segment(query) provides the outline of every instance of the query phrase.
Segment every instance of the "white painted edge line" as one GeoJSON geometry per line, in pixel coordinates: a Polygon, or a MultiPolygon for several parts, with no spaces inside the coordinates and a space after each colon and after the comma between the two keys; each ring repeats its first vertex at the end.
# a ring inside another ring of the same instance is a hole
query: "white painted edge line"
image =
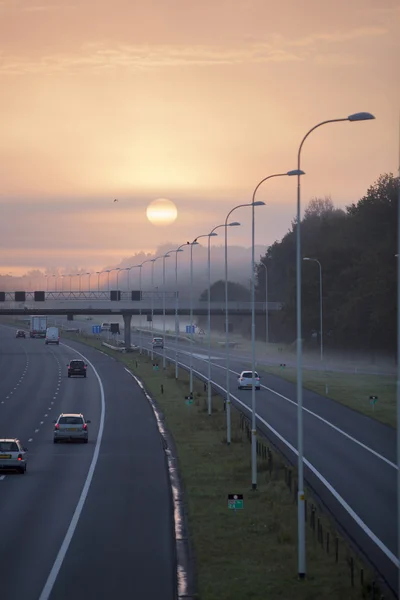
{"type": "MultiPolygon", "coordinates": [[[[164,450],[167,459],[169,482],[171,490],[171,496],[173,512],[173,516],[176,552],[176,576],[177,592],[178,598],[188,598],[188,577],[185,566],[180,559],[179,547],[178,543],[182,538],[182,525],[179,523],[183,521],[182,508],[177,498],[177,492],[172,480],[171,473],[176,470],[175,459],[170,450],[168,451],[164,450]],[[178,513],[179,517],[175,517],[178,513]]],[[[131,371],[126,367],[124,367],[125,371],[133,378],[135,382],[142,390],[153,411],[156,420],[157,426],[160,436],[165,439],[166,429],[161,421],[154,401],[146,389],[142,381],[131,371]]]]}
{"type": "Polygon", "coordinates": [[[0,476],[0,480],[4,480],[6,476],[5,475],[1,475],[3,476],[0,476]]]}
{"type": "MultiPolygon", "coordinates": [[[[397,568],[400,566],[400,561],[391,551],[376,535],[357,514],[321,473],[304,457],[304,463],[330,492],[363,531],[389,559],[397,568]]],[[[277,431],[266,421],[256,413],[257,419],[261,422],[281,441],[297,456],[299,452],[277,431]]],[[[251,414],[251,409],[237,397],[230,393],[233,399],[251,414]]],[[[200,371],[193,369],[193,373],[197,374],[203,381],[208,379],[200,371]]],[[[211,384],[225,392],[227,391],[219,384],[211,380],[211,384]]],[[[178,361],[179,364],[186,369],[191,368],[178,361]]]]}
{"type": "MultiPolygon", "coordinates": [[[[322,417],[316,413],[308,409],[303,406],[303,411],[309,414],[348,439],[361,447],[396,470],[398,470],[398,466],[387,458],[360,441],[322,417]]],[[[296,402],[265,385],[261,384],[261,387],[266,390],[285,400],[295,406],[297,406],[297,402],[296,402]]],[[[226,367],[220,364],[212,363],[213,366],[220,369],[226,370],[226,367]]],[[[239,375],[239,373],[231,369],[230,370],[231,374],[239,375]]],[[[185,351],[184,353],[189,355],[191,354],[185,351]]],[[[205,363],[208,359],[204,359],[205,363]]]]}
{"type": "Polygon", "coordinates": [[[66,555],[81,514],[89,491],[96,465],[98,460],[104,427],[105,415],[105,397],[104,390],[100,376],[92,363],[81,353],[66,344],[60,343],[65,347],[78,353],[92,368],[99,382],[101,398],[101,412],[99,429],[95,448],[93,456],[81,494],[71,521],[52,568],[42,591],[38,600],[47,600],[49,598],[66,555]]]}

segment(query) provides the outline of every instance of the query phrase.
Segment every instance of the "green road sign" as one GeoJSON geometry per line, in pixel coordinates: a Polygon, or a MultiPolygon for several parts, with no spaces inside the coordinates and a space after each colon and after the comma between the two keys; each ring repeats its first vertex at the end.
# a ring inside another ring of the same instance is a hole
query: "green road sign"
{"type": "Polygon", "coordinates": [[[378,400],[378,396],[374,396],[372,395],[368,398],[370,399],[370,403],[373,405],[375,405],[375,404],[378,400]]]}
{"type": "Polygon", "coordinates": [[[193,399],[188,399],[186,400],[185,401],[185,402],[188,406],[192,404],[193,404],[193,399]]]}
{"type": "Polygon", "coordinates": [[[228,509],[232,509],[237,510],[243,509],[244,507],[243,495],[241,494],[229,494],[228,497],[228,509]]]}

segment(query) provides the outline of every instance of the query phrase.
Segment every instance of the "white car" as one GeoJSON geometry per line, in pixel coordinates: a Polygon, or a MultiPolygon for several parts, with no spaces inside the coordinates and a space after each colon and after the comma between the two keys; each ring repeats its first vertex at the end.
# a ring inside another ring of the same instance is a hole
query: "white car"
{"type": "Polygon", "coordinates": [[[12,470],[17,471],[22,474],[25,474],[27,467],[27,459],[26,455],[27,449],[23,447],[20,441],[15,438],[4,438],[0,440],[0,470],[12,470]]]}
{"type": "Polygon", "coordinates": [[[163,350],[164,345],[164,341],[162,337],[154,337],[152,341],[152,344],[153,348],[162,348],[163,350]]]}
{"type": "MultiPolygon", "coordinates": [[[[253,381],[252,371],[243,371],[238,378],[238,389],[252,389],[253,381]]],[[[254,372],[255,376],[254,380],[255,388],[256,390],[260,390],[260,378],[257,372],[254,372]]]]}

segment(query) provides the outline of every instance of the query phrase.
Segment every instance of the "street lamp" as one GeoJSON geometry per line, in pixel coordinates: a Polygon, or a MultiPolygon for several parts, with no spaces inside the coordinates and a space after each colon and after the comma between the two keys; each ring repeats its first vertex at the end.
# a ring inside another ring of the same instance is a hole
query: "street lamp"
{"type": "MultiPolygon", "coordinates": [[[[227,444],[229,445],[231,441],[231,423],[230,400],[230,364],[229,341],[229,324],[228,301],[228,257],[227,240],[228,218],[234,211],[242,207],[248,207],[253,205],[250,202],[245,204],[241,204],[230,210],[226,217],[224,225],[225,225],[225,330],[226,374],[226,406],[227,428],[227,444]]],[[[262,202],[257,202],[257,206],[265,204],[262,202]]]]}
{"type": "MultiPolygon", "coordinates": [[[[298,460],[298,573],[299,579],[304,580],[306,571],[305,557],[305,511],[304,494],[303,421],[302,373],[302,337],[301,314],[301,212],[300,173],[297,179],[297,209],[296,232],[296,309],[297,331],[297,416],[298,460]]],[[[298,162],[297,167],[299,171],[301,167],[301,151],[305,141],[314,130],[326,124],[346,121],[353,122],[376,119],[371,113],[365,112],[361,112],[350,115],[345,118],[327,120],[319,123],[313,127],[306,133],[301,142],[298,149],[298,162]]]]}
{"type": "MultiPolygon", "coordinates": [[[[154,305],[154,265],[157,260],[162,257],[157,257],[153,259],[151,259],[152,266],[151,279],[151,288],[152,292],[151,299],[151,327],[152,335],[154,335],[153,333],[154,305]]],[[[154,357],[153,344],[151,346],[151,355],[152,361],[154,357]]]]}
{"type": "Polygon", "coordinates": [[[152,259],[148,259],[144,261],[137,267],[140,269],[139,274],[139,293],[140,297],[139,314],[139,353],[142,354],[142,268],[146,263],[151,262],[152,262],[152,259]]]}
{"type": "Polygon", "coordinates": [[[189,383],[189,387],[190,395],[194,394],[193,393],[193,246],[198,245],[197,238],[192,242],[187,242],[188,245],[190,245],[190,364],[189,383]]]}
{"type": "MultiPolygon", "coordinates": [[[[397,504],[398,540],[398,558],[400,559],[400,487],[400,260],[397,261],[397,392],[396,396],[397,404],[397,483],[397,504]]],[[[399,146],[398,185],[398,205],[397,212],[398,216],[397,231],[397,247],[398,251],[395,256],[399,259],[400,251],[400,148],[399,146]]],[[[398,570],[398,588],[400,591],[400,567],[398,570]]]]}
{"type": "Polygon", "coordinates": [[[178,364],[178,339],[180,322],[179,318],[178,309],[179,304],[178,283],[178,252],[183,252],[182,248],[188,244],[183,244],[173,251],[175,254],[175,378],[178,379],[178,371],[179,373],[178,364]]]}
{"type": "Polygon", "coordinates": [[[321,362],[323,359],[323,314],[322,279],[322,267],[320,261],[316,259],[312,258],[304,257],[302,261],[309,261],[316,262],[319,266],[319,277],[320,299],[320,356],[321,362]]]}
{"type": "Polygon", "coordinates": [[[100,289],[99,285],[100,281],[100,274],[103,272],[96,272],[97,276],[98,276],[97,279],[97,290],[99,293],[100,289]]]}
{"type": "MultiPolygon", "coordinates": [[[[252,230],[251,245],[252,249],[251,268],[251,335],[252,357],[252,400],[251,404],[252,408],[252,444],[251,451],[252,473],[252,489],[257,490],[257,450],[256,427],[256,402],[255,373],[256,363],[255,340],[255,209],[258,203],[255,200],[256,193],[260,186],[267,180],[278,177],[300,175],[305,174],[299,170],[292,170],[285,173],[272,174],[262,179],[257,185],[254,190],[252,198],[252,230]]],[[[266,204],[262,202],[261,204],[266,204]]]]}
{"type": "Polygon", "coordinates": [[[260,265],[262,265],[265,269],[265,292],[266,314],[266,330],[265,334],[266,344],[266,350],[269,342],[269,326],[268,305],[268,271],[267,264],[262,261],[260,261],[260,265]]]}
{"type": "MultiPolygon", "coordinates": [[[[211,237],[216,235],[218,235],[214,233],[218,228],[227,227],[224,223],[213,228],[208,236],[208,415],[212,415],[212,404],[211,381],[211,237]]],[[[236,222],[232,222],[227,225],[228,226],[240,226],[240,223],[236,222]]]]}
{"type": "Polygon", "coordinates": [[[163,262],[163,369],[167,368],[166,367],[165,343],[165,317],[166,309],[165,305],[166,301],[165,282],[165,259],[170,257],[171,256],[167,253],[162,256],[163,262]]]}
{"type": "Polygon", "coordinates": [[[118,286],[120,284],[118,283],[119,279],[119,274],[121,270],[121,268],[114,268],[116,269],[112,269],[117,271],[116,284],[116,288],[118,292],[119,288],[118,286]]]}

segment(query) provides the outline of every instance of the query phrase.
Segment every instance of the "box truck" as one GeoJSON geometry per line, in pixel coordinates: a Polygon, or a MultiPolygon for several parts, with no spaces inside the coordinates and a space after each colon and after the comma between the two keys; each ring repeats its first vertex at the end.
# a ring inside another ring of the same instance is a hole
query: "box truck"
{"type": "Polygon", "coordinates": [[[47,316],[36,315],[30,317],[30,338],[45,338],[46,334],[47,324],[47,316]]]}

